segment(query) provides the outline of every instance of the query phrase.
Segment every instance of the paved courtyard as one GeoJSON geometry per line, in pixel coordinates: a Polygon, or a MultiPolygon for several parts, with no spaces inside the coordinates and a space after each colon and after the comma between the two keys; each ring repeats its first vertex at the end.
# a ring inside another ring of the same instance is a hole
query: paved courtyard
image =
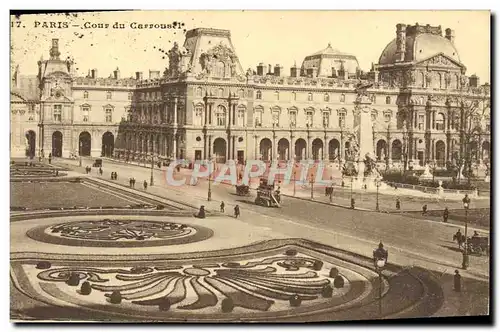
{"type": "MultiPolygon", "coordinates": [[[[400,215],[348,209],[316,200],[285,197],[281,209],[254,206],[252,197],[237,197],[233,186],[212,185],[213,201],[206,201],[207,181],[201,181],[195,186],[173,187],[165,185],[163,172],[154,170],[154,185],[145,189],[140,185],[146,179],[149,183],[150,172],[147,168],[105,161],[102,177],[94,171],[87,176],[82,169],[91,162],[86,160],[81,168],[76,161],[59,159],[54,164],[68,168],[68,177],[81,177],[82,183],[60,182],[11,182],[14,192],[11,207],[30,200],[30,212],[21,212],[11,216],[11,314],[14,319],[49,319],[156,321],[316,321],[484,314],[488,311],[489,256],[470,257],[470,269],[462,272],[464,290],[458,298],[451,290],[450,278],[461,262],[461,256],[451,238],[457,227],[404,214],[400,215]],[[389,263],[384,270],[381,283],[371,261],[371,252],[381,240],[389,251],[389,263]],[[167,208],[146,210],[130,208],[133,203],[164,204],[167,208]],[[91,208],[40,213],[48,206],[70,207],[80,205],[91,208]],[[199,205],[205,205],[208,215],[205,220],[192,217],[199,205]],[[237,203],[241,208],[241,218],[232,218],[232,209],[237,203]],[[129,187],[129,177],[137,178],[135,189],[129,187]],[[226,203],[225,213],[218,210],[221,200],[226,203]],[[118,180],[110,180],[111,171],[118,172],[118,180]],[[34,194],[28,185],[38,186],[34,194]],[[377,298],[380,290],[383,295],[382,302],[377,298]]],[[[488,229],[477,229],[488,236],[488,229]]],[[[184,169],[176,178],[185,176],[184,169]]]]}

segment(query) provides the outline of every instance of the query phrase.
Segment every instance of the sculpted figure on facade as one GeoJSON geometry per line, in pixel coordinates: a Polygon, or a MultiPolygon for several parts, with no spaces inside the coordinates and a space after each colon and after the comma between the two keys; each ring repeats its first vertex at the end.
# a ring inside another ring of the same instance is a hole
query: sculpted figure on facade
{"type": "Polygon", "coordinates": [[[432,75],[433,75],[432,71],[428,70],[430,69],[428,67],[427,70],[425,74],[426,85],[427,87],[431,86],[432,82],[432,75]]]}
{"type": "Polygon", "coordinates": [[[180,72],[181,58],[181,53],[178,46],[177,42],[175,42],[173,47],[169,52],[169,63],[170,73],[172,77],[174,77],[178,76],[180,72]]]}

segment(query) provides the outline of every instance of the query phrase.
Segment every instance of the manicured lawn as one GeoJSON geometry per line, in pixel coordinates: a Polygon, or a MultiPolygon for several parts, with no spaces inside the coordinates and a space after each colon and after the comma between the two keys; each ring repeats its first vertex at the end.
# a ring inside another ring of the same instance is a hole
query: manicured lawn
{"type": "Polygon", "coordinates": [[[93,188],[90,188],[81,183],[57,182],[34,183],[20,182],[11,182],[10,185],[11,192],[10,197],[10,207],[25,207],[29,209],[39,209],[53,207],[57,208],[61,207],[86,206],[92,207],[107,206],[115,206],[119,207],[129,205],[133,203],[123,198],[118,197],[112,194],[103,192],[93,188]]]}

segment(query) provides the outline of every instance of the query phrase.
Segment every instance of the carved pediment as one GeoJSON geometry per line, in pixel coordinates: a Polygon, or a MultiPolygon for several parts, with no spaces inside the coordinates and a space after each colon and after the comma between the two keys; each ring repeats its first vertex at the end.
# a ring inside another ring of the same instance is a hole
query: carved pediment
{"type": "Polygon", "coordinates": [[[431,66],[441,66],[459,68],[460,68],[464,66],[455,60],[447,56],[442,53],[439,54],[431,57],[419,62],[420,65],[431,66]]]}

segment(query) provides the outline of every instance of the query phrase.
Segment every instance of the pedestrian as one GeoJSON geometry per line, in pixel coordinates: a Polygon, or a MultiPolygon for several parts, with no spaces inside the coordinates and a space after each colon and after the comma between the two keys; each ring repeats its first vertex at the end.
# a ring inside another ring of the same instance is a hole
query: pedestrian
{"type": "Polygon", "coordinates": [[[397,198],[396,201],[396,209],[399,210],[401,209],[401,203],[399,198],[397,198]]]}
{"type": "Polygon", "coordinates": [[[447,207],[446,206],[443,212],[443,222],[446,223],[447,223],[449,215],[449,211],[447,207]]]}
{"type": "Polygon", "coordinates": [[[144,190],[147,190],[148,184],[146,180],[144,180],[143,184],[144,190]]]}
{"type": "Polygon", "coordinates": [[[238,218],[240,215],[240,210],[239,205],[236,205],[234,208],[234,214],[235,218],[238,218]]]}
{"type": "Polygon", "coordinates": [[[197,219],[198,218],[204,219],[205,217],[205,210],[203,204],[200,208],[198,213],[194,215],[197,219]]]}
{"type": "Polygon", "coordinates": [[[136,180],[135,178],[132,178],[132,186],[135,190],[135,186],[136,180]]]}
{"type": "Polygon", "coordinates": [[[468,194],[465,194],[465,196],[462,201],[463,201],[464,208],[467,209],[469,208],[470,201],[470,197],[469,199],[468,194]]]}
{"type": "Polygon", "coordinates": [[[111,180],[114,180],[114,172],[111,172],[111,180]]]}
{"type": "Polygon", "coordinates": [[[133,180],[131,177],[129,180],[129,185],[131,189],[133,185],[133,180]]]}
{"type": "Polygon", "coordinates": [[[427,211],[427,204],[424,204],[422,207],[422,214],[425,215],[426,215],[427,211]]]}
{"type": "Polygon", "coordinates": [[[353,198],[351,198],[351,209],[354,209],[355,207],[355,199],[353,198]]]}
{"type": "Polygon", "coordinates": [[[342,180],[341,185],[343,187],[345,187],[345,183],[344,180],[342,180]]]}
{"type": "Polygon", "coordinates": [[[57,169],[55,172],[55,173],[56,178],[59,174],[57,169]]]}
{"type": "Polygon", "coordinates": [[[220,205],[220,212],[224,213],[225,211],[225,204],[223,200],[220,205]]]}
{"type": "Polygon", "coordinates": [[[454,281],[454,291],[459,292],[461,292],[461,275],[460,275],[458,270],[455,270],[454,281]]]}
{"type": "Polygon", "coordinates": [[[52,156],[52,155],[50,152],[48,158],[49,164],[51,164],[52,156]]]}
{"type": "Polygon", "coordinates": [[[117,180],[117,172],[114,172],[114,179],[117,180]]]}
{"type": "Polygon", "coordinates": [[[103,172],[102,167],[99,167],[99,175],[101,175],[102,177],[103,172]]]}

